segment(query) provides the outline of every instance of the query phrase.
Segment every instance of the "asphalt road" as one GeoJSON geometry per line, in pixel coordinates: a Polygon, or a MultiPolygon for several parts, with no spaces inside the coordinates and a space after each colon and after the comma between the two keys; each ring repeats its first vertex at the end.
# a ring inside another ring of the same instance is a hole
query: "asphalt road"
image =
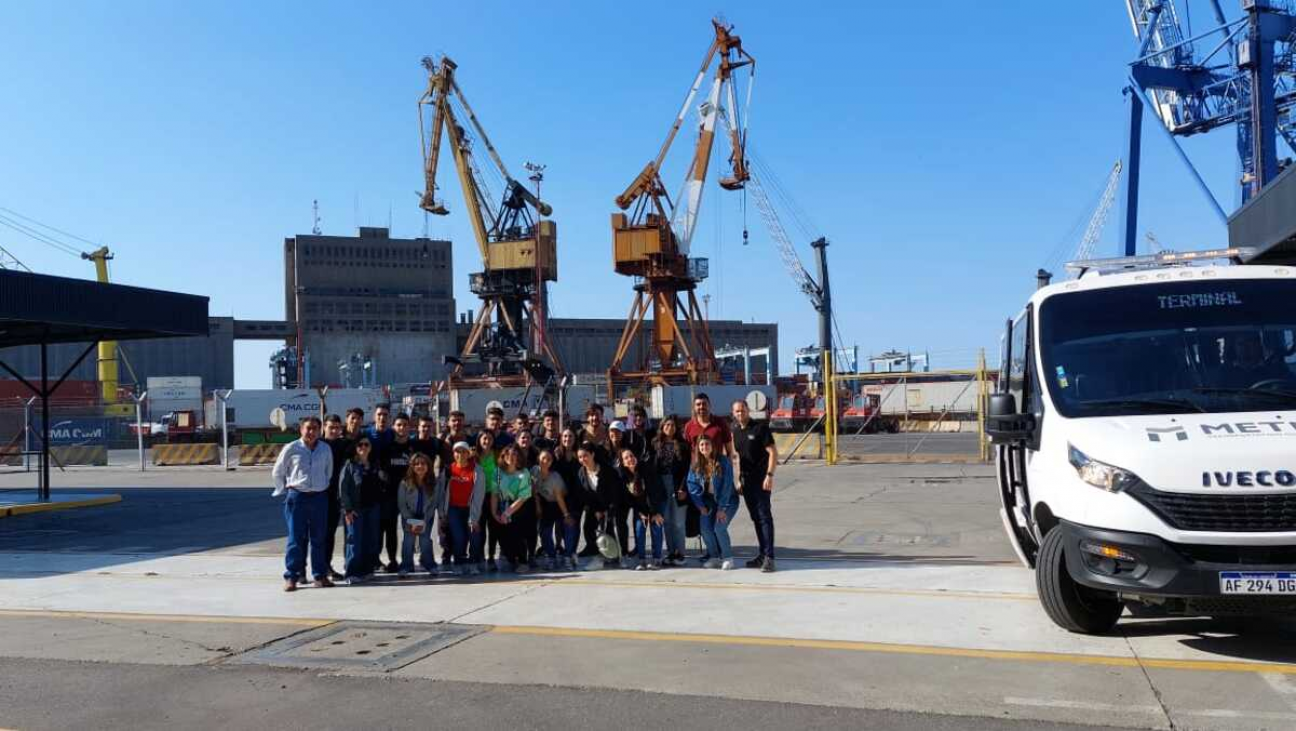
{"type": "Polygon", "coordinates": [[[596,689],[435,681],[417,678],[342,677],[274,668],[174,667],[99,664],[41,660],[0,660],[0,721],[7,726],[32,731],[75,728],[124,729],[220,728],[229,730],[399,728],[557,729],[742,729],[780,731],[787,729],[893,729],[897,731],[1078,731],[1097,727],[730,699],[708,695],[706,687],[691,695],[596,689]]]}
{"type": "MultiPolygon", "coordinates": [[[[1017,565],[1002,535],[992,469],[983,465],[797,465],[781,468],[774,497],[781,571],[605,571],[464,580],[383,580],[362,587],[280,592],[284,525],[264,467],[226,472],[218,468],[72,468],[56,477],[56,490],[113,491],[125,497],[115,506],[0,518],[0,727],[265,728],[405,727],[446,721],[453,727],[677,727],[972,729],[1067,728],[1047,723],[1104,724],[1109,727],[1228,731],[1296,728],[1296,664],[1294,623],[1223,623],[1206,620],[1127,620],[1109,637],[1072,636],[1050,625],[1037,604],[1031,574],[1017,565]],[[446,633],[452,639],[406,651],[409,638],[446,633]]],[[[732,529],[738,556],[751,555],[756,541],[744,511],[732,529]]],[[[29,487],[30,474],[0,472],[0,490],[29,487]]]]}

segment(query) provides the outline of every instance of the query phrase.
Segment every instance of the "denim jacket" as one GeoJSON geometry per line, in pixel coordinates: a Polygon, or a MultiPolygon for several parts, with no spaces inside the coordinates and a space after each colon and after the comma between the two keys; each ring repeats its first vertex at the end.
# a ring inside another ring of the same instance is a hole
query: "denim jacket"
{"type": "Polygon", "coordinates": [[[710,499],[715,501],[708,506],[708,497],[706,493],[706,478],[694,468],[690,469],[687,479],[688,491],[693,502],[699,508],[736,506],[738,502],[738,496],[735,485],[732,464],[730,460],[722,456],[718,461],[719,471],[715,477],[712,487],[713,493],[710,499]]]}

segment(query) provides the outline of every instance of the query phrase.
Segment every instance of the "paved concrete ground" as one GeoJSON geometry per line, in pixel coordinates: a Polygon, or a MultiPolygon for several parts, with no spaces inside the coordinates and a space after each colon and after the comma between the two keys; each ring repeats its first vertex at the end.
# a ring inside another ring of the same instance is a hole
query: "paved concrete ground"
{"type": "Polygon", "coordinates": [[[909,433],[858,435],[847,433],[841,435],[838,449],[840,457],[847,458],[865,458],[883,455],[909,455],[927,458],[942,457],[973,457],[978,455],[978,435],[975,431],[954,433],[909,433]]]}
{"type": "MultiPolygon", "coordinates": [[[[231,473],[205,468],[69,470],[57,483],[114,490],[126,497],[118,506],[0,520],[0,726],[63,727],[88,719],[87,701],[101,706],[98,725],[354,726],[366,713],[383,725],[408,724],[403,712],[470,713],[488,726],[603,723],[631,726],[743,724],[754,727],[1035,728],[1048,721],[1141,728],[1284,729],[1296,724],[1296,626],[1288,622],[1225,624],[1200,620],[1127,620],[1113,637],[1072,636],[1051,626],[1036,603],[1031,574],[1016,565],[1001,535],[989,469],[948,465],[820,466],[784,467],[775,498],[782,558],[778,574],[681,569],[648,573],[604,571],[479,580],[384,580],[360,587],[280,593],[282,525],[262,468],[231,473]],[[423,633],[456,633],[453,640],[398,649],[423,633]],[[414,700],[398,706],[376,687],[414,700]],[[183,708],[158,698],[193,698],[183,708]]],[[[736,522],[735,539],[744,554],[754,542],[745,514],[736,522]]],[[[0,475],[0,489],[13,486],[14,475],[0,475]]]]}

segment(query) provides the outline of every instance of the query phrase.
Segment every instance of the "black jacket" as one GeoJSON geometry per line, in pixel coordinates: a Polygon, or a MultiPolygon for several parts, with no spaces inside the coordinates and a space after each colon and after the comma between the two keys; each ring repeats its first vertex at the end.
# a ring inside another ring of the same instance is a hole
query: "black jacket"
{"type": "Polygon", "coordinates": [[[587,506],[598,512],[612,511],[624,504],[627,498],[624,484],[616,470],[604,464],[600,464],[597,473],[597,487],[591,486],[586,471],[581,469],[578,476],[578,482],[588,501],[587,506]]]}
{"type": "MultiPolygon", "coordinates": [[[[675,490],[688,492],[685,483],[691,462],[691,451],[687,442],[681,439],[670,441],[664,444],[655,446],[653,465],[656,474],[663,482],[668,474],[672,479],[675,490]]],[[[682,505],[689,502],[685,500],[676,502],[682,505]]]]}
{"type": "Polygon", "coordinates": [[[377,505],[382,501],[386,486],[386,476],[382,469],[376,466],[371,462],[366,466],[354,460],[349,460],[344,463],[339,486],[341,506],[344,511],[353,511],[377,505]]]}
{"type": "Polygon", "coordinates": [[[665,512],[667,496],[663,484],[651,466],[641,463],[636,476],[623,468],[618,468],[617,473],[624,486],[625,494],[630,506],[641,516],[653,516],[665,512]]]}

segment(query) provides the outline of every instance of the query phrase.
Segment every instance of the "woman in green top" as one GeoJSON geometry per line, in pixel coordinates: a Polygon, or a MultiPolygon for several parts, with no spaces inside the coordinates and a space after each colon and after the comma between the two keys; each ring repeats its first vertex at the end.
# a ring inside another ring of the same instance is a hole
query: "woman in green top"
{"type": "MultiPolygon", "coordinates": [[[[477,554],[482,557],[478,567],[480,571],[497,571],[497,566],[495,558],[502,531],[494,519],[494,511],[489,519],[484,510],[480,520],[481,527],[477,534],[476,540],[481,541],[481,547],[477,554]]],[[[493,493],[497,480],[497,454],[493,432],[484,430],[476,438],[476,458],[478,466],[482,469],[488,497],[493,493]]]]}
{"type": "Polygon", "coordinates": [[[503,558],[508,562],[508,570],[520,573],[528,573],[526,538],[528,533],[527,526],[534,523],[535,517],[532,496],[532,476],[529,470],[523,468],[521,454],[516,445],[509,444],[501,451],[497,468],[497,478],[490,494],[491,510],[501,534],[500,540],[503,558]]]}

